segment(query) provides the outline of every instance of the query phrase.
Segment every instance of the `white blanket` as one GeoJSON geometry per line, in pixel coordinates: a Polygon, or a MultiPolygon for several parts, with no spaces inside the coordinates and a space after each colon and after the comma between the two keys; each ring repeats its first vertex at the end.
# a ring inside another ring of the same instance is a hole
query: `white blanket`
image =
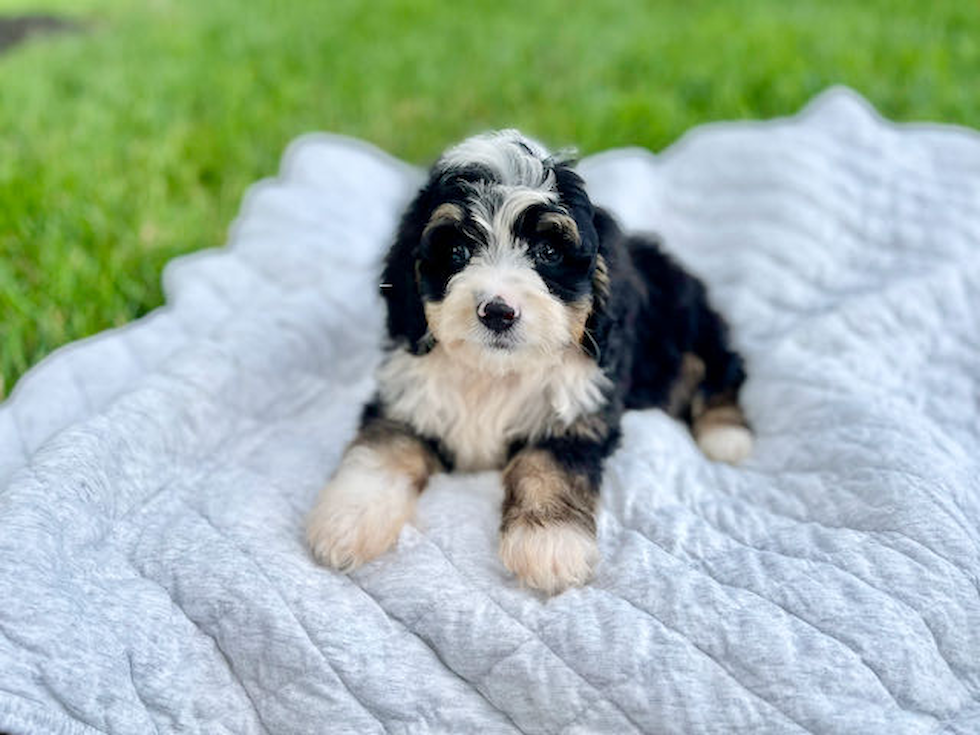
{"type": "Polygon", "coordinates": [[[607,464],[599,527],[603,560],[594,583],[549,600],[519,588],[495,555],[502,490],[497,473],[434,478],[395,551],[348,577],[315,566],[302,541],[302,519],[354,430],[361,403],[371,394],[382,324],[376,264],[421,173],[353,140],[312,135],[291,146],[281,176],[251,190],[227,247],[177,260],[166,271],[167,306],[132,325],[61,350],[26,376],[0,411],[0,730],[12,733],[624,733],[979,733],[980,718],[980,136],[962,129],[885,124],[852,92],[834,89],[793,119],[699,128],[659,157],[632,149],[590,157],[581,166],[595,200],[615,211],[626,227],[659,231],[676,257],[705,279],[748,361],[743,403],[759,437],[753,457],[737,469],[705,460],[683,427],[655,410],[626,415],[622,447],[607,464]]]}

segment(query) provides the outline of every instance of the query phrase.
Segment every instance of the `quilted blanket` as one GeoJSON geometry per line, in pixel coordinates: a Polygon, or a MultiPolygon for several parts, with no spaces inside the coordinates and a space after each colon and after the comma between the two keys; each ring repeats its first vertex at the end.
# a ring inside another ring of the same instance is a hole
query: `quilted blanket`
{"type": "Polygon", "coordinates": [[[498,473],[436,477],[394,551],[348,577],[314,565],[303,543],[302,519],[354,430],[361,404],[372,391],[382,323],[377,262],[421,173],[359,142],[316,134],[290,147],[280,176],[251,189],[226,247],[177,260],[165,272],[167,305],[136,323],[61,350],[26,376],[0,411],[0,731],[11,733],[663,733],[979,733],[980,723],[980,136],[962,129],[884,123],[856,94],[840,89],[824,94],[794,119],[700,127],[661,155],[624,149],[588,158],[580,166],[593,194],[630,228],[659,231],[676,257],[707,281],[749,365],[743,403],[758,433],[757,450],[740,468],[711,463],[699,453],[684,428],[656,410],[627,414],[622,446],[607,465],[599,529],[603,559],[593,584],[549,599],[519,587],[495,555],[501,486],[498,473]]]}

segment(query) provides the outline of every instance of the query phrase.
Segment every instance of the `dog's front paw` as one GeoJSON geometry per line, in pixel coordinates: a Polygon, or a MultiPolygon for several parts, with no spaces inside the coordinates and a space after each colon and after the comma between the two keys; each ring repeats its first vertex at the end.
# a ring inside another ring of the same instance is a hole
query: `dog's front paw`
{"type": "Polygon", "coordinates": [[[580,526],[572,523],[544,525],[534,525],[517,522],[508,526],[502,533],[499,552],[504,565],[524,584],[551,594],[556,594],[570,587],[584,585],[592,576],[600,555],[595,536],[580,526]]]}
{"type": "Polygon", "coordinates": [[[321,493],[317,503],[307,519],[306,537],[314,557],[323,564],[342,571],[349,571],[379,556],[394,545],[404,524],[412,516],[418,491],[411,478],[391,471],[366,447],[359,447],[349,451],[337,473],[321,493]]]}

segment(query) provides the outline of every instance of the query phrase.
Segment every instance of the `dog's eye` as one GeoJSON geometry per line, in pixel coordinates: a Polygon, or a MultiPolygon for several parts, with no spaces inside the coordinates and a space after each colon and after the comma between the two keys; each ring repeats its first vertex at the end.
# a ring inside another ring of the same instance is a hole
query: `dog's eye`
{"type": "Polygon", "coordinates": [[[454,266],[460,267],[465,265],[471,257],[470,249],[464,244],[458,243],[453,245],[450,256],[454,266]]]}
{"type": "Polygon", "coordinates": [[[554,265],[561,261],[562,257],[562,253],[551,242],[544,241],[537,244],[534,249],[534,256],[535,260],[544,265],[554,265]]]}

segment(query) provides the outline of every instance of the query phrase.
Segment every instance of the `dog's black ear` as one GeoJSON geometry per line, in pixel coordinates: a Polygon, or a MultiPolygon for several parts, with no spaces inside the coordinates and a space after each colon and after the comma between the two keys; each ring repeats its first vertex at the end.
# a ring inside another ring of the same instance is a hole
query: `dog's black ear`
{"type": "Polygon", "coordinates": [[[386,301],[388,334],[393,342],[405,344],[413,354],[423,354],[432,348],[418,284],[418,262],[421,237],[431,209],[432,187],[431,181],[421,190],[403,215],[395,240],[386,257],[379,290],[386,301]]]}
{"type": "Polygon", "coordinates": [[[605,368],[613,356],[610,352],[609,338],[619,312],[618,304],[613,303],[611,280],[618,264],[617,240],[621,238],[621,233],[613,218],[602,209],[593,205],[587,193],[584,181],[573,168],[574,161],[564,160],[555,164],[553,169],[562,203],[576,222],[583,248],[592,254],[593,260],[589,275],[592,287],[592,311],[588,319],[581,343],[582,349],[605,368]]]}
{"type": "Polygon", "coordinates": [[[585,184],[583,180],[573,168],[575,162],[571,160],[565,160],[554,164],[552,168],[555,176],[556,186],[562,203],[576,223],[582,243],[596,253],[600,243],[595,224],[595,209],[586,191],[585,184]]]}
{"type": "Polygon", "coordinates": [[[613,344],[612,335],[617,324],[631,331],[633,325],[621,323],[629,310],[625,305],[631,291],[632,279],[627,275],[629,271],[623,262],[625,256],[622,243],[622,233],[613,217],[601,207],[593,207],[592,230],[597,243],[596,262],[592,277],[593,303],[582,342],[582,348],[604,368],[614,365],[621,359],[622,346],[613,344]],[[620,282],[620,288],[613,288],[613,282],[620,282]]]}

